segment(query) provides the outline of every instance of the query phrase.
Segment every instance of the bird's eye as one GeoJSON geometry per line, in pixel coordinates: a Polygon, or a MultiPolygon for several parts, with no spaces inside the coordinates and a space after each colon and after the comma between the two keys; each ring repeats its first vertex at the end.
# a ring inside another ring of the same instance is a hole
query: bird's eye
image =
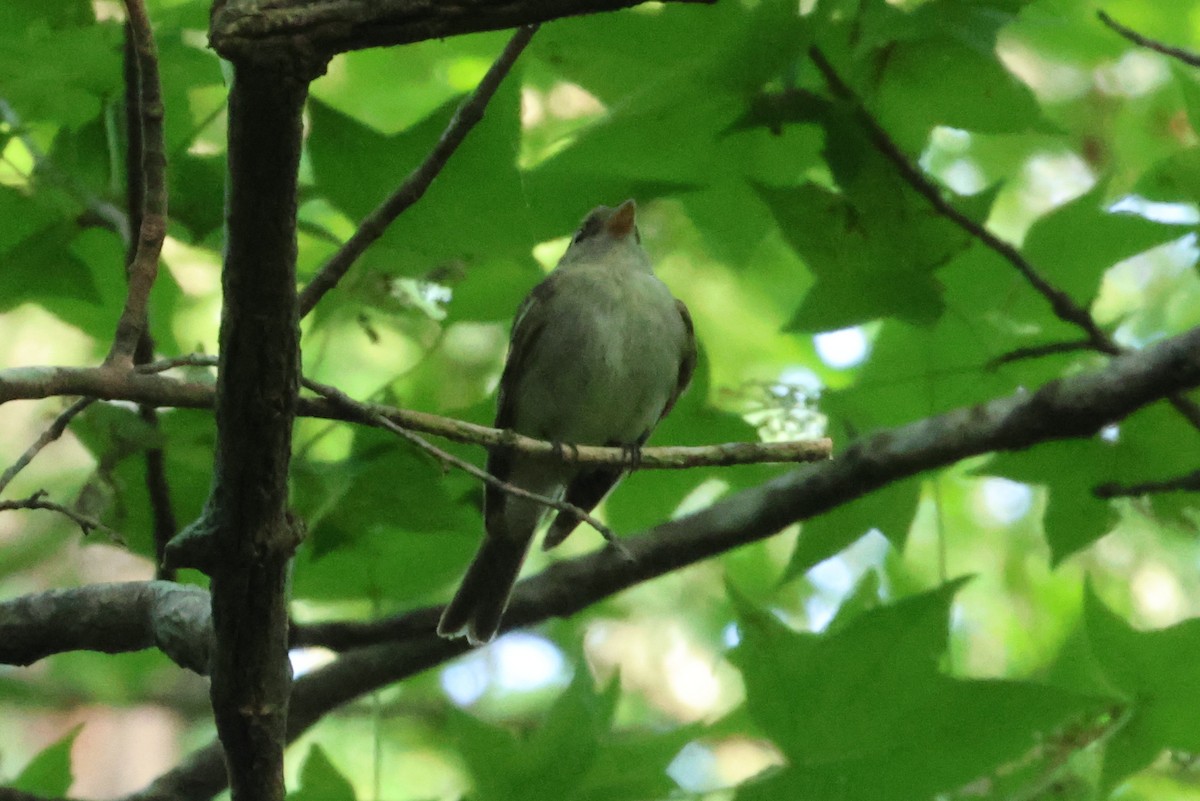
{"type": "Polygon", "coordinates": [[[586,239],[590,238],[599,232],[602,225],[600,218],[597,215],[593,214],[587,217],[573,238],[571,244],[575,245],[586,239]]]}

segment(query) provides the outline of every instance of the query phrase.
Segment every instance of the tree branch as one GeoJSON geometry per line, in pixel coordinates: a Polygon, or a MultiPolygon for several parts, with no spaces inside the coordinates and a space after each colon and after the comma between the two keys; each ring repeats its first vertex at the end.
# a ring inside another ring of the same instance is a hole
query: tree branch
{"type": "Polygon", "coordinates": [[[84,650],[113,654],[156,647],[181,666],[201,674],[207,674],[210,648],[211,624],[209,593],[204,589],[160,581],[92,585],[28,595],[0,603],[0,663],[11,665],[29,665],[47,656],[67,651],[84,650]]]}
{"type": "Polygon", "coordinates": [[[990,360],[986,366],[986,370],[993,371],[1006,364],[1053,355],[1095,350],[1090,340],[1076,340],[1072,341],[1051,342],[1043,344],[1019,348],[1004,353],[990,360]]]}
{"type": "MultiPolygon", "coordinates": [[[[746,442],[699,446],[662,446],[641,448],[636,466],[631,463],[628,449],[581,445],[565,448],[558,444],[532,439],[515,433],[419,411],[352,401],[354,411],[325,399],[301,398],[296,411],[301,416],[361,423],[365,417],[380,416],[406,430],[436,435],[453,441],[489,447],[509,447],[524,454],[571,463],[645,469],[685,469],[704,466],[814,461],[828,458],[833,448],[829,438],[775,443],[746,442]]],[[[38,399],[61,395],[85,395],[107,400],[121,400],[163,407],[212,409],[215,391],[211,385],[178,381],[150,373],[182,366],[212,366],[215,357],[193,355],[151,363],[131,372],[108,367],[28,367],[0,370],[0,404],[16,399],[38,399]]]]}
{"type": "Polygon", "coordinates": [[[121,545],[126,544],[120,534],[97,520],[81,514],[66,506],[45,499],[48,494],[45,490],[38,490],[27,498],[20,500],[0,501],[0,511],[31,510],[42,510],[53,511],[66,517],[79,526],[83,535],[87,536],[94,530],[105,532],[113,541],[121,545]]]}
{"type": "Polygon", "coordinates": [[[1171,46],[1145,36],[1117,22],[1103,10],[1098,10],[1097,15],[1101,22],[1112,30],[1136,45],[1150,49],[1194,67],[1200,67],[1200,55],[1187,49],[1171,46]]]}
{"type": "Polygon", "coordinates": [[[81,398],[73,403],[57,417],[54,421],[42,434],[0,477],[0,495],[21,470],[25,468],[42,449],[62,436],[71,420],[95,401],[95,398],[81,398]]]}
{"type": "MultiPolygon", "coordinates": [[[[140,231],[146,204],[145,149],[138,61],[137,36],[132,22],[127,21],[124,29],[123,70],[126,138],[125,166],[126,184],[126,206],[131,229],[140,231]]],[[[170,485],[167,479],[165,454],[162,448],[156,446],[146,450],[144,456],[144,474],[154,526],[153,535],[156,558],[156,578],[171,580],[176,572],[164,565],[165,547],[178,529],[171,501],[170,485]]],[[[134,365],[150,363],[154,355],[154,342],[147,324],[142,330],[134,352],[134,365]]],[[[140,418],[156,431],[160,428],[157,410],[152,406],[141,404],[138,409],[140,418]]],[[[128,282],[137,259],[138,242],[129,239],[127,246],[125,271],[128,282]]]]}
{"type": "Polygon", "coordinates": [[[129,267],[129,286],[126,301],[114,335],[114,342],[106,360],[108,364],[132,364],[136,348],[146,329],[149,295],[157,275],[159,259],[167,227],[166,157],[163,121],[164,114],[156,48],[153,33],[143,0],[125,0],[129,32],[132,37],[136,57],[139,92],[140,139],[142,146],[143,205],[135,255],[129,267]]]}
{"type": "Polygon", "coordinates": [[[211,576],[212,614],[215,642],[211,664],[211,698],[218,734],[225,753],[233,801],[281,801],[284,795],[283,752],[291,681],[288,657],[287,574],[300,535],[287,510],[292,428],[300,379],[299,335],[295,288],[297,179],[302,143],[302,114],[310,74],[240,63],[235,65],[229,104],[226,258],[222,272],[223,308],[219,335],[220,357],[216,391],[217,442],[212,489],[200,518],[172,540],[166,553],[205,554],[203,563],[179,562],[204,568],[211,576]]]}
{"type": "Polygon", "coordinates": [[[1193,492],[1200,491],[1200,469],[1185,475],[1163,480],[1151,481],[1130,485],[1124,485],[1113,482],[1100,485],[1094,488],[1093,493],[1097,498],[1108,499],[1123,497],[1137,497],[1153,494],[1161,494],[1175,492],[1193,492]]]}
{"type": "Polygon", "coordinates": [[[470,131],[483,117],[485,109],[501,83],[536,31],[536,24],[518,29],[473,92],[458,108],[433,148],[422,163],[408,175],[400,187],[371,212],[360,224],[356,231],[324,265],[300,294],[299,302],[300,316],[306,316],[321,298],[341,280],[353,264],[371,244],[378,240],[393,221],[421,198],[470,131]]]}
{"type": "Polygon", "coordinates": [[[1083,330],[1095,349],[1111,354],[1119,352],[1118,348],[1098,326],[1087,311],[1076,303],[1069,295],[1052,284],[1011,244],[1003,240],[956,208],[918,167],[912,164],[886,131],[865,108],[856,94],[840,76],[818,47],[810,47],[810,56],[835,96],[846,102],[878,151],[895,166],[902,178],[929,202],[936,212],[950,220],[1012,265],[1038,293],[1045,298],[1058,318],[1083,330]]]}
{"type": "MultiPolygon", "coordinates": [[[[609,11],[636,6],[643,0],[460,0],[415,3],[410,0],[337,0],[333,2],[294,0],[264,4],[248,0],[230,0],[215,5],[210,27],[210,45],[228,60],[285,58],[300,46],[322,57],[369,47],[399,45],[469,33],[519,27],[570,16],[609,11]]],[[[712,3],[716,0],[670,0],[674,2],[712,3]]]]}
{"type": "MultiPolygon", "coordinates": [[[[992,451],[1023,449],[1046,441],[1087,437],[1165,396],[1200,386],[1200,326],[1140,352],[1115,358],[1103,369],[1050,382],[1035,392],[1022,391],[986,404],[956,410],[859,439],[837,458],[805,466],[760,486],[737,493],[700,512],[662,524],[625,542],[635,559],[627,562],[608,549],[557,564],[518,585],[504,622],[505,630],[572,613],[629,587],[771,535],[790,524],[816,516],[898,480],[992,451]]],[[[438,610],[428,607],[382,622],[296,628],[296,644],[318,644],[344,649],[371,642],[296,681],[287,735],[293,741],[324,714],[354,699],[446,661],[468,649],[464,641],[441,640],[434,633],[438,610]],[[379,643],[394,634],[402,640],[379,643]]],[[[224,789],[220,750],[208,745],[129,800],[180,799],[202,801],[224,789]]]]}

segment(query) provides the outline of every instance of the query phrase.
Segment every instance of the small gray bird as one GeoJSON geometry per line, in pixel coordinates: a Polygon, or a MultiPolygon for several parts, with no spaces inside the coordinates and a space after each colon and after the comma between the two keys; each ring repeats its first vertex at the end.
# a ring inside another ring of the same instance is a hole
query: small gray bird
{"type": "MultiPolygon", "coordinates": [[[[554,271],[531,292],[518,309],[511,337],[508,359],[500,382],[496,427],[558,443],[634,447],[642,445],[689,384],[697,360],[692,321],[686,307],[655,275],[635,224],[636,204],[630,199],[615,209],[599,206],[587,216],[554,271]]],[[[465,635],[473,646],[493,640],[537,526],[548,511],[546,506],[487,486],[484,507],[486,535],[459,588],[440,620],[437,633],[445,638],[465,635]]],[[[486,469],[498,478],[531,492],[565,500],[589,513],[625,475],[621,469],[578,467],[524,457],[510,450],[496,449],[490,453],[486,469]]],[[[576,516],[560,511],[550,526],[543,543],[548,549],[562,542],[580,523],[576,516]]]]}

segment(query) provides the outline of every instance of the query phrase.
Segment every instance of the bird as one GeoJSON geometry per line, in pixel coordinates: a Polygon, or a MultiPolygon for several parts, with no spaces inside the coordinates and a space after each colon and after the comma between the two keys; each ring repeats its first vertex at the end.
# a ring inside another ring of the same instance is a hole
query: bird
{"type": "MultiPolygon", "coordinates": [[[[499,386],[495,427],[557,444],[619,446],[635,454],[689,385],[698,357],[693,322],[686,305],[656,276],[636,225],[636,202],[628,200],[614,208],[599,205],[586,216],[554,270],[528,294],[517,310],[499,386]]],[[[494,639],[537,528],[549,512],[548,506],[487,484],[484,496],[484,538],[437,627],[440,637],[465,637],[471,646],[484,645],[494,639]]],[[[623,468],[577,465],[529,457],[498,446],[489,451],[486,468],[495,478],[540,495],[564,501],[590,513],[627,473],[623,468]]],[[[546,550],[560,544],[581,522],[577,515],[558,510],[543,539],[546,550]]]]}

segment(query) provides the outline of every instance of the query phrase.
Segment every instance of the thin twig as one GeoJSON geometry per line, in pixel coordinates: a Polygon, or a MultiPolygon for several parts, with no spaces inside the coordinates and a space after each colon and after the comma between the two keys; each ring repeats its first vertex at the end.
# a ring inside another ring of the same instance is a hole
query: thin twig
{"type": "Polygon", "coordinates": [[[467,100],[458,108],[437,142],[425,159],[386,200],[373,210],[360,224],[357,230],[323,266],[299,295],[299,312],[302,317],[308,314],[321,298],[343,278],[353,264],[396,218],[420,199],[473,127],[482,119],[486,107],[509,71],[536,31],[538,25],[529,25],[517,29],[504,49],[467,100]]]}
{"type": "Polygon", "coordinates": [[[1097,15],[1101,22],[1120,35],[1133,43],[1176,59],[1192,66],[1200,67],[1200,54],[1182,48],[1171,46],[1143,35],[1117,22],[1104,11],[1100,10],[1097,15]]]}
{"type": "Polygon", "coordinates": [[[42,449],[62,436],[71,420],[97,399],[87,396],[77,400],[61,413],[33,444],[0,476],[0,495],[4,491],[19,472],[25,468],[42,449]]]}
{"type": "MultiPolygon", "coordinates": [[[[146,183],[144,176],[145,148],[136,36],[132,23],[128,20],[124,28],[123,71],[127,147],[125,155],[126,205],[131,229],[140,231],[144,216],[146,183]]],[[[144,478],[150,504],[156,560],[156,579],[175,580],[175,570],[165,564],[166,543],[176,534],[177,524],[171,500],[171,491],[166,469],[166,456],[162,445],[153,445],[144,452],[144,478]]],[[[155,347],[148,325],[142,328],[134,353],[134,364],[145,364],[153,359],[155,347]]],[[[157,433],[160,429],[157,408],[141,403],[138,408],[139,417],[157,433]]],[[[127,241],[125,272],[128,281],[137,257],[138,242],[127,241]]]]}
{"type": "Polygon", "coordinates": [[[1077,340],[1071,341],[1055,342],[1019,348],[1009,351],[994,358],[988,362],[985,369],[993,371],[1002,366],[1014,362],[1073,352],[1094,350],[1091,340],[1077,340]]]}
{"type": "Polygon", "coordinates": [[[125,0],[128,23],[137,57],[137,74],[140,90],[140,120],[143,154],[141,171],[144,184],[144,205],[135,256],[129,270],[129,287],[125,305],[117,325],[112,347],[106,360],[109,364],[132,363],[137,345],[147,324],[147,308],[151,289],[157,276],[159,259],[167,227],[166,157],[163,121],[164,114],[156,48],[150,23],[143,0],[125,0]]]}
{"type": "Polygon", "coordinates": [[[1170,479],[1144,482],[1130,485],[1124,485],[1113,482],[1103,484],[1093,488],[1093,493],[1097,498],[1108,499],[1123,497],[1138,497],[1151,494],[1160,494],[1174,492],[1193,492],[1200,491],[1200,469],[1188,474],[1170,479]]]}
{"type": "Polygon", "coordinates": [[[419,435],[396,424],[337,389],[308,379],[302,379],[303,386],[344,408],[364,422],[384,428],[408,441],[446,465],[455,467],[493,487],[513,496],[524,498],[571,515],[588,524],[601,534],[608,543],[624,555],[628,555],[627,551],[611,530],[584,510],[570,503],[534,493],[500,479],[480,468],[434,445],[419,435]]]}
{"type": "Polygon", "coordinates": [[[809,53],[833,93],[848,103],[878,151],[896,167],[902,178],[931,204],[936,212],[949,219],[995,252],[1017,269],[1031,286],[1048,301],[1057,317],[1082,329],[1095,349],[1115,356],[1120,350],[1099,327],[1089,313],[1066,293],[1053,285],[1011,245],[956,208],[928,178],[911,162],[874,117],[869,114],[855,93],[843,80],[818,47],[811,47],[809,53]]]}
{"type": "Polygon", "coordinates": [[[137,373],[152,374],[182,367],[208,367],[217,368],[220,359],[215,355],[194,353],[181,356],[168,358],[137,365],[135,369],[137,373]]]}
{"type": "Polygon", "coordinates": [[[81,514],[70,508],[57,503],[45,500],[48,493],[44,490],[39,490],[26,499],[20,500],[0,501],[0,511],[25,510],[33,510],[37,509],[53,511],[63,515],[71,520],[79,526],[84,536],[88,536],[93,530],[101,531],[108,535],[112,541],[122,546],[126,544],[122,536],[116,531],[95,519],[81,514]]]}

